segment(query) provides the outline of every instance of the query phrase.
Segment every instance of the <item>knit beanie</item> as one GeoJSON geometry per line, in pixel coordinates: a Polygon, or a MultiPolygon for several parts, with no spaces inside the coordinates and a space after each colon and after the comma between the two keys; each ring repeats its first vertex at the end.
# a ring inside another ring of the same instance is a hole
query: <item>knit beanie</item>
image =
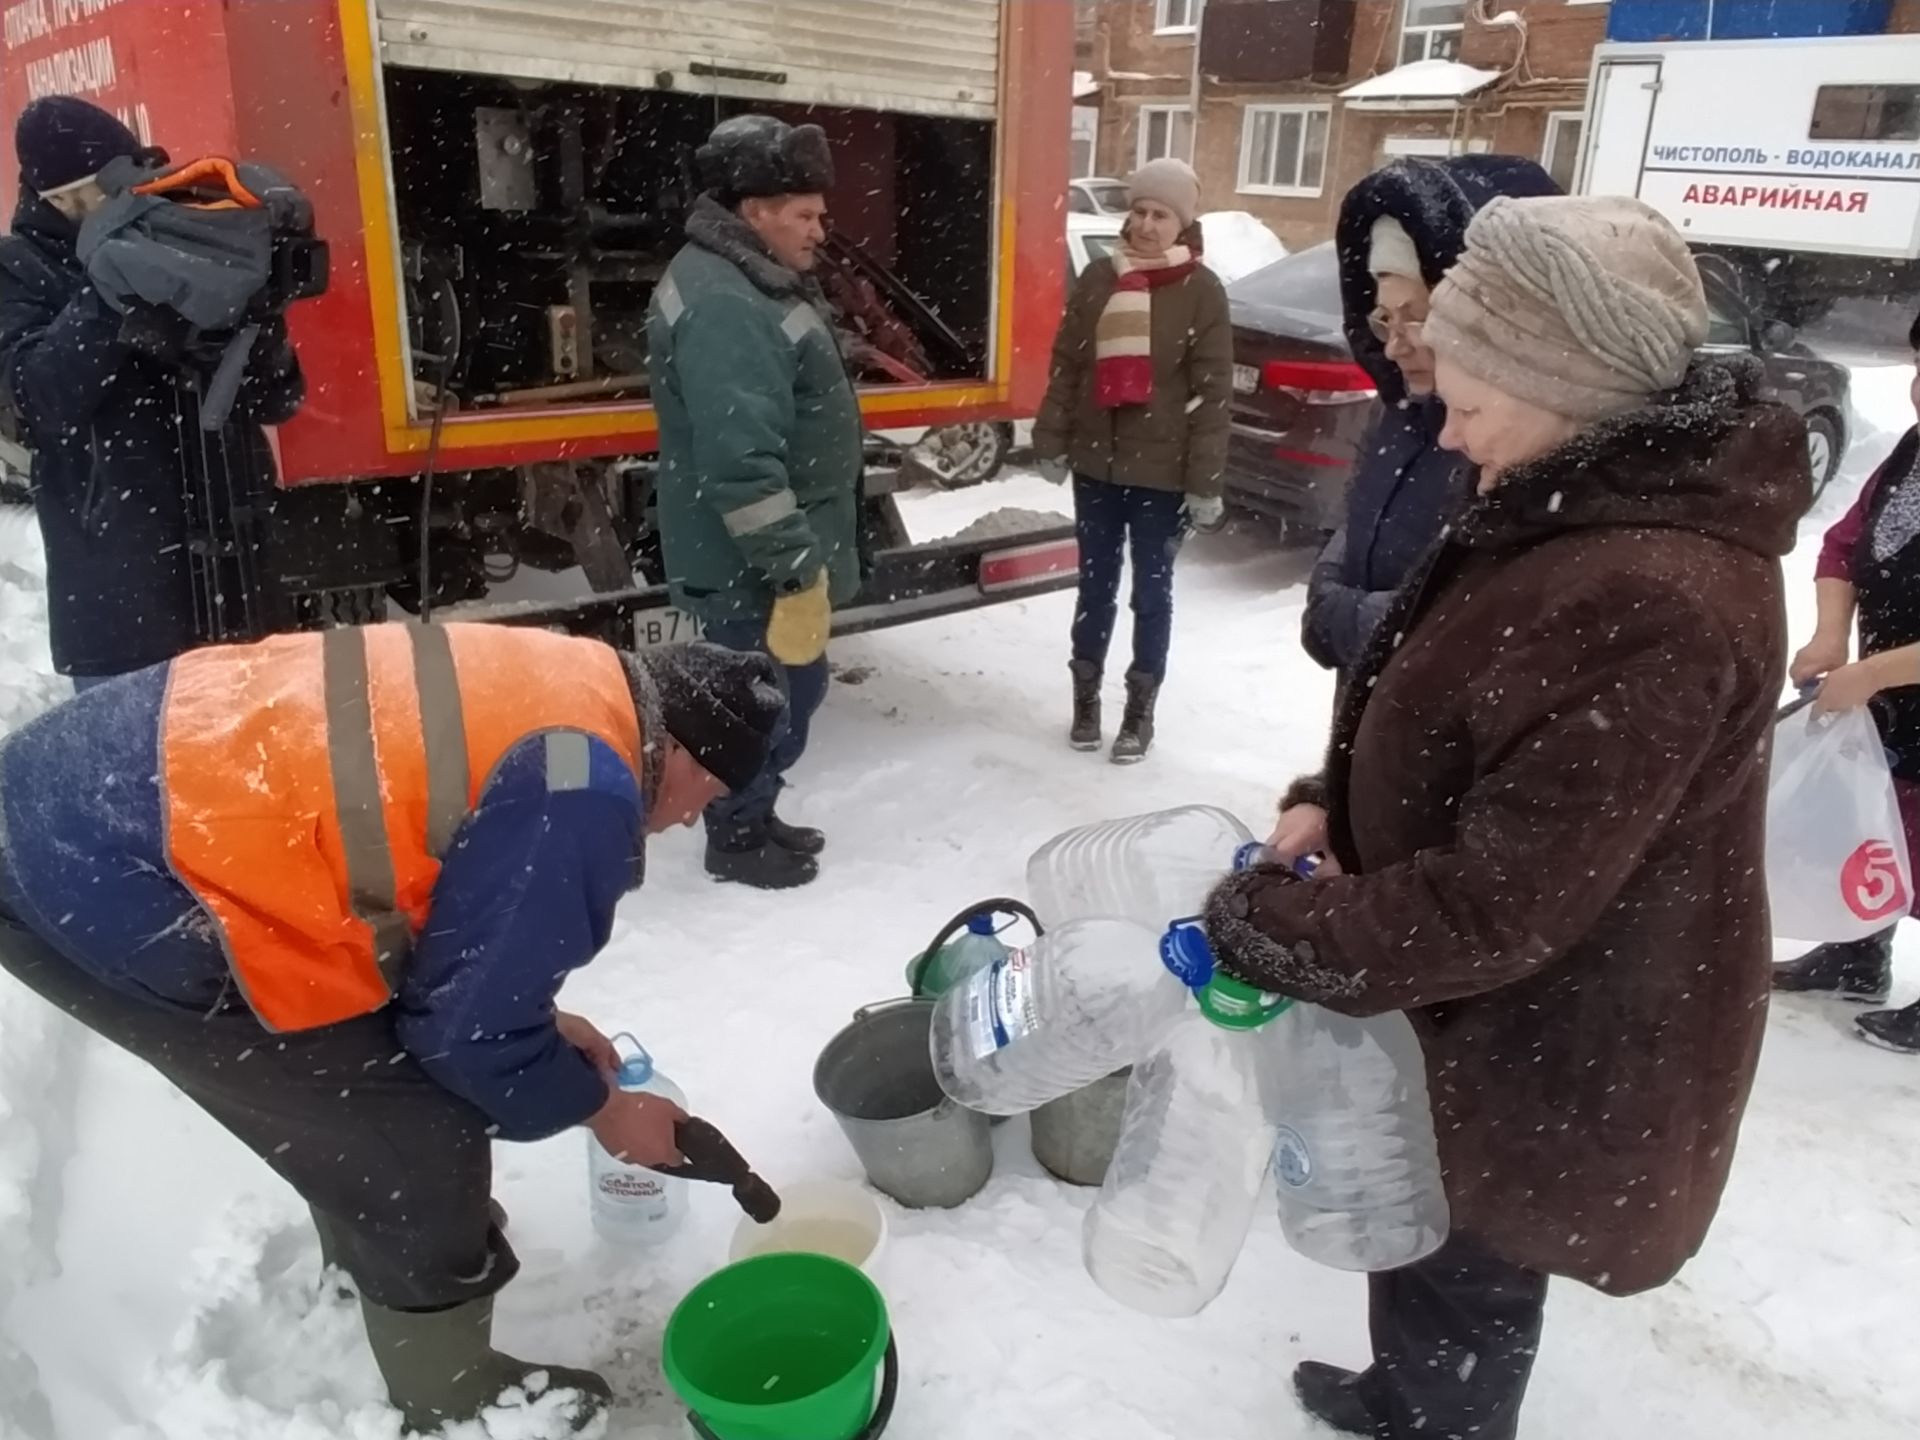
{"type": "Polygon", "coordinates": [[[786,719],[787,697],[778,665],[767,655],[731,651],[713,644],[668,645],[622,655],[627,666],[645,676],[658,700],[661,722],[668,733],[705,769],[733,791],[741,790],[763,770],[773,738],[786,719]]]}
{"type": "Polygon", "coordinates": [[[142,148],[133,133],[113,115],[85,101],[69,96],[48,96],[33,102],[21,113],[16,128],[16,153],[23,186],[41,195],[66,189],[97,175],[113,159],[135,155],[142,148]]]}
{"type": "Polygon", "coordinates": [[[1130,203],[1148,200],[1164,205],[1178,217],[1183,229],[1191,226],[1197,217],[1200,199],[1200,181],[1194,169],[1186,162],[1170,157],[1151,160],[1139,168],[1126,180],[1130,203]]]}
{"type": "Polygon", "coordinates": [[[1575,420],[1592,421],[1635,408],[1653,393],[1678,386],[1707,331],[1708,314],[1698,269],[1677,230],[1653,208],[1631,198],[1582,196],[1492,200],[1468,227],[1466,251],[1435,291],[1424,338],[1439,355],[1500,390],[1575,420]]]}
{"type": "Polygon", "coordinates": [[[1401,223],[1391,215],[1381,215],[1372,223],[1368,264],[1368,271],[1375,276],[1394,275],[1412,280],[1422,285],[1426,284],[1418,252],[1412,237],[1401,223]]]}

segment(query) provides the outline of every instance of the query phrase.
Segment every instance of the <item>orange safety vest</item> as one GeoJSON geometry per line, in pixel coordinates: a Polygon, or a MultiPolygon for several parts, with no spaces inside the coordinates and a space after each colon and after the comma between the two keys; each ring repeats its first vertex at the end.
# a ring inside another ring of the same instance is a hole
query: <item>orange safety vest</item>
{"type": "Polygon", "coordinates": [[[541,732],[584,733],[610,744],[640,777],[643,741],[624,667],[610,646],[536,630],[484,625],[402,623],[274,637],[256,644],[195,650],[173,660],[161,722],[160,751],[170,865],[217,923],[232,973],[258,1019],[276,1032],[311,1029],[377,1011],[393,997],[414,936],[425,922],[442,857],[500,761],[519,741],[541,732]]]}

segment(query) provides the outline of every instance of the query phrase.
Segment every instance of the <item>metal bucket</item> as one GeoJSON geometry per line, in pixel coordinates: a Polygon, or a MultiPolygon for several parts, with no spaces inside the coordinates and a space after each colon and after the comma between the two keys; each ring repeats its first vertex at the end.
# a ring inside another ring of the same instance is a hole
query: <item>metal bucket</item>
{"type": "Polygon", "coordinates": [[[864,1008],[823,1049],[814,1071],[815,1094],[839,1121],[873,1186],[909,1208],[953,1208],[975,1195],[991,1176],[993,1157],[987,1118],[953,1103],[942,1091],[933,1070],[928,1042],[934,1001],[905,999],[864,1008]]]}
{"type": "Polygon", "coordinates": [[[1031,1117],[1031,1143],[1034,1156],[1052,1175],[1071,1184],[1092,1187],[1101,1185],[1120,1139],[1130,1075],[1130,1067],[1033,1110],[1031,1117]]]}

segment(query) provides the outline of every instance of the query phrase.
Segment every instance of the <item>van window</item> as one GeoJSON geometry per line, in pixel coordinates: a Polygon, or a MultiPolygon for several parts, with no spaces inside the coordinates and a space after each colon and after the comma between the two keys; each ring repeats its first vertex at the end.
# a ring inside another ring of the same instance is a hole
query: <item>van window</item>
{"type": "Polygon", "coordinates": [[[1920,85],[1825,85],[1818,89],[1808,136],[1813,139],[1869,141],[1920,141],[1920,85]]]}

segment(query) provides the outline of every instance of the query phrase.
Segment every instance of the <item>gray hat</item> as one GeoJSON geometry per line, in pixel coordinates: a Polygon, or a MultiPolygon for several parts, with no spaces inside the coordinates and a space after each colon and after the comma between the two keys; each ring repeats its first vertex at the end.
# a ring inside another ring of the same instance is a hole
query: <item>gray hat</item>
{"type": "Polygon", "coordinates": [[[1197,216],[1201,190],[1199,178],[1192,167],[1179,159],[1165,157],[1148,162],[1137,169],[1126,181],[1130,202],[1150,200],[1164,205],[1178,217],[1183,228],[1192,226],[1197,216]]]}
{"type": "Polygon", "coordinates": [[[1373,221],[1370,232],[1368,271],[1375,276],[1394,275],[1404,277],[1425,286],[1426,282],[1417,248],[1412,237],[1400,221],[1390,215],[1380,215],[1373,221]]]}
{"type": "Polygon", "coordinates": [[[694,156],[700,187],[729,206],[744,198],[826,193],[834,187],[834,166],[830,147],[822,127],[811,124],[794,127],[770,115],[750,114],[732,117],[716,127],[694,156]]]}
{"type": "Polygon", "coordinates": [[[1510,394],[1576,420],[1592,421],[1635,408],[1653,393],[1678,386],[1707,331],[1708,315],[1700,275],[1682,237],[1662,215],[1640,201],[1617,197],[1497,198],[1477,214],[1467,231],[1467,250],[1435,291],[1424,337],[1437,355],[1510,394]]]}

